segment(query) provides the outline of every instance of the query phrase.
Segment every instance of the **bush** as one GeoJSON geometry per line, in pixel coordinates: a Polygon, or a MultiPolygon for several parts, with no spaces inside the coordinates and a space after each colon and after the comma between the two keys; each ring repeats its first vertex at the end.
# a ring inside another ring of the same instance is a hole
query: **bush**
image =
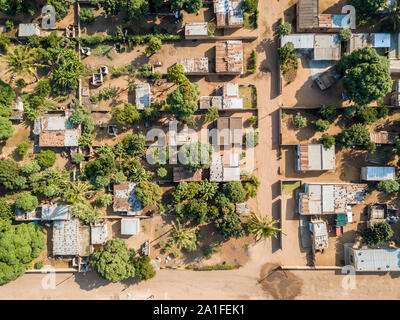
{"type": "Polygon", "coordinates": [[[29,149],[30,145],[29,143],[25,141],[20,141],[22,142],[17,143],[17,151],[19,155],[24,156],[26,155],[29,149]]]}
{"type": "Polygon", "coordinates": [[[4,199],[0,198],[0,223],[2,219],[3,220],[12,220],[14,217],[14,213],[11,207],[4,199]]]}
{"type": "Polygon", "coordinates": [[[252,126],[256,126],[258,123],[258,117],[256,116],[251,116],[248,120],[249,125],[252,126]]]}
{"type": "Polygon", "coordinates": [[[145,50],[146,54],[151,55],[152,55],[157,52],[161,50],[162,48],[162,44],[161,40],[157,37],[153,36],[154,37],[151,37],[147,46],[145,50]]]}
{"type": "Polygon", "coordinates": [[[73,206],[71,210],[72,216],[82,220],[83,221],[88,224],[91,223],[95,222],[99,219],[102,214],[102,212],[101,211],[96,209],[91,206],[81,202],[79,202],[73,206]]]}
{"type": "Polygon", "coordinates": [[[117,78],[123,76],[125,72],[125,68],[122,66],[114,66],[112,69],[112,77],[117,78]]]}
{"type": "Polygon", "coordinates": [[[351,39],[352,33],[350,29],[344,29],[340,31],[339,36],[340,40],[343,41],[349,41],[351,39]]]}
{"type": "Polygon", "coordinates": [[[323,120],[329,121],[329,123],[333,123],[335,121],[336,117],[336,111],[334,106],[328,105],[322,105],[320,111],[319,109],[319,114],[323,120]]]}
{"type": "Polygon", "coordinates": [[[157,175],[161,178],[165,178],[167,175],[167,171],[166,169],[162,167],[163,168],[159,168],[157,171],[157,175]]]}
{"type": "Polygon", "coordinates": [[[11,121],[9,119],[0,116],[0,140],[6,140],[13,136],[14,132],[14,128],[11,121]]]}
{"type": "Polygon", "coordinates": [[[136,259],[135,266],[135,274],[139,279],[144,280],[148,280],[155,277],[156,273],[156,272],[151,263],[150,257],[146,255],[147,256],[140,257],[136,259]]]}
{"type": "Polygon", "coordinates": [[[313,126],[317,131],[324,132],[329,129],[330,125],[329,121],[321,119],[319,119],[315,121],[312,121],[312,124],[313,126]]]}
{"type": "Polygon", "coordinates": [[[135,190],[137,197],[141,202],[144,207],[148,206],[152,206],[156,205],[161,198],[162,192],[161,188],[156,184],[148,181],[143,181],[138,184],[138,185],[135,190]]]}
{"type": "Polygon", "coordinates": [[[306,117],[300,116],[302,115],[298,112],[294,118],[294,125],[298,128],[303,128],[307,126],[307,121],[306,117]]]}
{"type": "Polygon", "coordinates": [[[233,181],[226,183],[223,187],[223,192],[227,198],[233,202],[234,203],[240,203],[244,201],[246,197],[246,192],[242,185],[243,184],[239,181],[233,181]]]}
{"type": "Polygon", "coordinates": [[[320,140],[320,143],[324,145],[325,148],[330,149],[335,143],[335,137],[329,134],[325,134],[327,133],[323,134],[320,140]]]}
{"type": "Polygon", "coordinates": [[[362,123],[367,125],[375,122],[378,120],[378,112],[377,108],[373,107],[365,106],[359,106],[357,109],[357,115],[362,123]]]}
{"type": "Polygon", "coordinates": [[[47,97],[50,93],[52,88],[50,82],[50,80],[46,79],[42,80],[40,80],[37,84],[35,88],[35,93],[41,97],[47,97]]]}
{"type": "Polygon", "coordinates": [[[83,154],[81,153],[75,153],[73,156],[73,162],[77,164],[78,164],[84,161],[85,158],[83,154]]]}
{"type": "Polygon", "coordinates": [[[370,140],[368,131],[363,124],[357,123],[356,123],[349,128],[344,130],[339,134],[336,137],[336,144],[343,148],[348,148],[353,146],[357,144],[359,145],[363,145],[370,140]]]}
{"type": "Polygon", "coordinates": [[[254,74],[257,70],[257,54],[256,50],[253,50],[251,54],[250,58],[248,62],[247,70],[247,74],[254,74]]]}
{"type": "Polygon", "coordinates": [[[358,109],[354,106],[350,106],[350,107],[345,108],[343,112],[343,114],[347,117],[351,117],[356,114],[357,110],[358,109]]]}
{"type": "Polygon", "coordinates": [[[3,35],[1,35],[0,38],[0,52],[4,54],[6,54],[11,43],[9,38],[7,36],[3,35]]]}
{"type": "Polygon", "coordinates": [[[364,240],[369,246],[374,247],[390,239],[393,235],[394,234],[392,229],[390,225],[386,222],[379,222],[381,223],[377,223],[370,227],[362,231],[361,234],[364,240]]]}
{"type": "Polygon", "coordinates": [[[51,150],[41,150],[39,154],[37,156],[37,161],[39,165],[43,167],[48,167],[46,168],[53,166],[56,160],[56,154],[51,150]]]}
{"type": "Polygon", "coordinates": [[[207,110],[207,111],[204,118],[206,123],[211,122],[217,119],[218,119],[219,115],[218,109],[216,107],[212,106],[207,110]]]}
{"type": "Polygon", "coordinates": [[[217,231],[225,238],[235,237],[238,238],[244,235],[245,233],[242,223],[238,215],[236,214],[231,214],[227,215],[224,215],[221,221],[218,221],[215,223],[217,231]]]}
{"type": "Polygon", "coordinates": [[[36,263],[35,268],[38,269],[42,269],[43,267],[43,261],[40,261],[36,263]]]}
{"type": "Polygon", "coordinates": [[[384,181],[379,181],[377,185],[377,189],[380,191],[385,191],[383,192],[391,193],[395,192],[399,190],[400,186],[398,182],[394,180],[382,180],[384,181]]]}
{"type": "Polygon", "coordinates": [[[16,80],[16,86],[21,89],[25,88],[27,87],[27,83],[26,82],[23,78],[20,78],[16,80]]]}
{"type": "Polygon", "coordinates": [[[385,118],[387,117],[389,113],[389,109],[387,107],[383,106],[379,107],[377,107],[377,112],[378,118],[385,118]]]}
{"type": "Polygon", "coordinates": [[[292,29],[292,27],[290,23],[286,22],[281,24],[280,24],[277,29],[277,34],[281,36],[282,35],[289,35],[291,33],[292,29]]]}
{"type": "Polygon", "coordinates": [[[37,207],[39,203],[37,197],[33,196],[29,191],[25,191],[18,194],[16,201],[16,206],[20,209],[26,212],[32,211],[33,210],[37,207]]]}
{"type": "Polygon", "coordinates": [[[90,23],[94,21],[95,19],[93,11],[89,8],[84,8],[80,10],[79,17],[80,15],[80,20],[85,23],[90,23]]]}

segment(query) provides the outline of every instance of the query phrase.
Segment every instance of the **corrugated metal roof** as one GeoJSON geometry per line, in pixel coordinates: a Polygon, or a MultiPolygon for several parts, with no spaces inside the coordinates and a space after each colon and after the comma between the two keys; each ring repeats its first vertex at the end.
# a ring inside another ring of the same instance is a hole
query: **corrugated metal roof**
{"type": "Polygon", "coordinates": [[[334,185],[323,185],[322,188],[322,211],[326,213],[329,212],[333,213],[335,211],[335,207],[334,200],[335,199],[334,192],[334,185]]]}
{"type": "Polygon", "coordinates": [[[290,42],[294,44],[294,49],[313,49],[314,47],[314,34],[292,34],[288,35],[285,35],[281,37],[281,45],[282,47],[286,44],[290,42]]]}
{"type": "Polygon", "coordinates": [[[360,249],[358,250],[350,248],[353,253],[353,261],[356,271],[400,271],[400,248],[386,249],[366,249],[364,250],[360,249]]]}
{"type": "Polygon", "coordinates": [[[333,35],[317,34],[314,39],[315,40],[314,45],[314,60],[325,60],[329,61],[338,60],[341,58],[341,42],[337,34],[333,35]]]}
{"type": "Polygon", "coordinates": [[[140,229],[140,220],[136,218],[132,219],[121,219],[121,234],[124,235],[135,235],[139,234],[140,229]]]}
{"type": "Polygon", "coordinates": [[[373,36],[373,47],[378,48],[390,48],[391,44],[391,34],[387,33],[374,33],[373,36]]]}
{"type": "Polygon", "coordinates": [[[388,167],[378,167],[369,166],[365,167],[361,167],[361,177],[363,180],[370,181],[390,180],[394,180],[395,178],[395,169],[396,168],[387,166],[388,167]]]}
{"type": "Polygon", "coordinates": [[[325,148],[322,144],[311,144],[307,145],[298,145],[297,147],[298,157],[300,161],[300,167],[297,169],[300,171],[304,171],[333,170],[335,167],[335,148],[333,145],[330,149],[325,148]]]}
{"type": "Polygon", "coordinates": [[[299,0],[297,5],[298,15],[298,24],[299,28],[304,29],[314,28],[318,27],[318,0],[299,0]]]}

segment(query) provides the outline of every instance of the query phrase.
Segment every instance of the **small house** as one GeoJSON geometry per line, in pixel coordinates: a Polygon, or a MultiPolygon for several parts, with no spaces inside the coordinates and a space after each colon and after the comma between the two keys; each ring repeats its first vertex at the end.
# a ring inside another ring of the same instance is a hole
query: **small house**
{"type": "Polygon", "coordinates": [[[149,84],[147,83],[136,84],[135,95],[136,106],[138,110],[142,110],[147,107],[151,106],[151,89],[149,84]]]}
{"type": "Polygon", "coordinates": [[[309,144],[307,145],[297,145],[296,148],[297,161],[296,164],[296,170],[301,172],[312,171],[326,171],[335,169],[335,146],[331,146],[331,148],[326,148],[321,144],[309,144]]]}
{"type": "Polygon", "coordinates": [[[140,231],[140,219],[135,218],[133,219],[121,219],[121,235],[125,235],[127,236],[134,235],[138,235],[140,231]]]}
{"type": "Polygon", "coordinates": [[[227,41],[221,41],[216,43],[216,57],[215,61],[216,65],[215,69],[216,73],[223,75],[238,75],[243,73],[243,45],[242,41],[236,40],[231,40],[227,41]]]}
{"type": "Polygon", "coordinates": [[[133,215],[140,215],[142,207],[141,203],[139,199],[137,199],[135,191],[136,187],[136,183],[132,182],[124,182],[120,184],[114,184],[114,199],[113,208],[114,212],[121,214],[130,216],[133,215]]]}
{"type": "Polygon", "coordinates": [[[395,178],[395,168],[393,167],[376,167],[369,166],[365,167],[361,167],[361,180],[368,181],[375,181],[390,180],[394,180],[395,178]]]}
{"type": "Polygon", "coordinates": [[[185,39],[191,40],[194,39],[204,39],[208,38],[208,23],[206,22],[190,22],[185,24],[185,39]]]}
{"type": "Polygon", "coordinates": [[[328,247],[328,234],[326,222],[321,220],[314,220],[316,221],[311,221],[309,224],[309,229],[312,235],[313,243],[313,250],[320,250],[327,249],[328,247]]]}

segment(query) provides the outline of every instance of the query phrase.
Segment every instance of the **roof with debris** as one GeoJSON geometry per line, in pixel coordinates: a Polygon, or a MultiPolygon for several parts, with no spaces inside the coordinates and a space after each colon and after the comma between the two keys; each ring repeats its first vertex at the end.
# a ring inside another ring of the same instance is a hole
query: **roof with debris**
{"type": "Polygon", "coordinates": [[[231,41],[216,42],[216,73],[237,74],[243,74],[243,45],[242,41],[230,40],[231,41]]]}
{"type": "Polygon", "coordinates": [[[367,184],[340,183],[304,183],[304,191],[299,194],[299,214],[308,215],[335,214],[347,214],[347,205],[362,203],[366,194],[367,184]]]}
{"type": "Polygon", "coordinates": [[[230,27],[241,27],[243,24],[243,9],[242,9],[244,1],[219,0],[214,0],[214,13],[216,14],[217,28],[230,27]]]}
{"type": "Polygon", "coordinates": [[[201,74],[208,73],[209,71],[209,63],[208,58],[204,57],[200,58],[182,58],[179,60],[179,64],[181,64],[184,68],[184,72],[188,74],[201,74]]]}
{"type": "Polygon", "coordinates": [[[107,223],[98,223],[91,226],[91,243],[94,244],[104,244],[107,240],[108,234],[108,230],[107,223]]]}
{"type": "Polygon", "coordinates": [[[315,40],[314,45],[314,60],[328,60],[326,61],[340,60],[341,56],[341,42],[338,34],[333,35],[325,34],[316,34],[314,40],[315,40]]]}
{"type": "Polygon", "coordinates": [[[370,133],[370,140],[375,143],[378,144],[395,144],[397,139],[399,138],[399,134],[397,132],[393,132],[382,131],[378,132],[374,132],[370,133]]]}
{"type": "Polygon", "coordinates": [[[137,197],[135,191],[136,187],[136,183],[132,182],[124,182],[120,184],[114,184],[114,201],[113,208],[114,212],[124,213],[128,215],[140,215],[141,210],[142,208],[140,200],[137,197]]]}
{"type": "Polygon", "coordinates": [[[185,37],[202,36],[207,37],[208,35],[208,23],[206,22],[189,22],[185,24],[185,37]]]}

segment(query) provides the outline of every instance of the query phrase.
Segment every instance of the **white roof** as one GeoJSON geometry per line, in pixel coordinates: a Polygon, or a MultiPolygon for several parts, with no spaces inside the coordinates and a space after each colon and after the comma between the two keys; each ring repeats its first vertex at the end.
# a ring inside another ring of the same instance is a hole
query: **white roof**
{"type": "Polygon", "coordinates": [[[207,36],[208,34],[208,23],[206,22],[189,22],[185,24],[185,35],[190,36],[198,35],[199,36],[207,36]]]}
{"type": "Polygon", "coordinates": [[[281,37],[281,46],[283,47],[286,43],[290,42],[294,44],[294,49],[310,49],[314,48],[314,34],[292,34],[288,35],[285,35],[281,37]]]}
{"type": "Polygon", "coordinates": [[[223,103],[223,109],[243,109],[243,99],[241,98],[224,98],[223,103]]]}
{"type": "Polygon", "coordinates": [[[351,249],[353,252],[353,263],[356,271],[400,271],[400,248],[394,248],[392,249],[369,249],[361,250],[351,249]]]}
{"type": "Polygon", "coordinates": [[[224,167],[223,170],[223,179],[225,182],[234,181],[240,181],[240,168],[238,167],[224,167]]]}
{"type": "Polygon", "coordinates": [[[41,219],[42,221],[47,220],[69,220],[70,218],[70,206],[68,205],[46,205],[46,204],[42,206],[41,219]]]}
{"type": "Polygon", "coordinates": [[[121,219],[121,234],[124,235],[135,235],[139,234],[140,220],[136,218],[132,219],[121,219]]]}
{"type": "Polygon", "coordinates": [[[231,97],[235,97],[239,96],[239,84],[237,83],[227,83],[225,86],[226,91],[225,92],[225,96],[231,97]]]}
{"type": "Polygon", "coordinates": [[[106,222],[105,224],[101,225],[95,225],[91,226],[91,243],[94,244],[103,244],[106,242],[108,235],[108,230],[106,222]]]}
{"type": "Polygon", "coordinates": [[[67,147],[73,147],[78,146],[78,132],[75,130],[66,130],[65,132],[64,141],[64,145],[67,147]]]}

